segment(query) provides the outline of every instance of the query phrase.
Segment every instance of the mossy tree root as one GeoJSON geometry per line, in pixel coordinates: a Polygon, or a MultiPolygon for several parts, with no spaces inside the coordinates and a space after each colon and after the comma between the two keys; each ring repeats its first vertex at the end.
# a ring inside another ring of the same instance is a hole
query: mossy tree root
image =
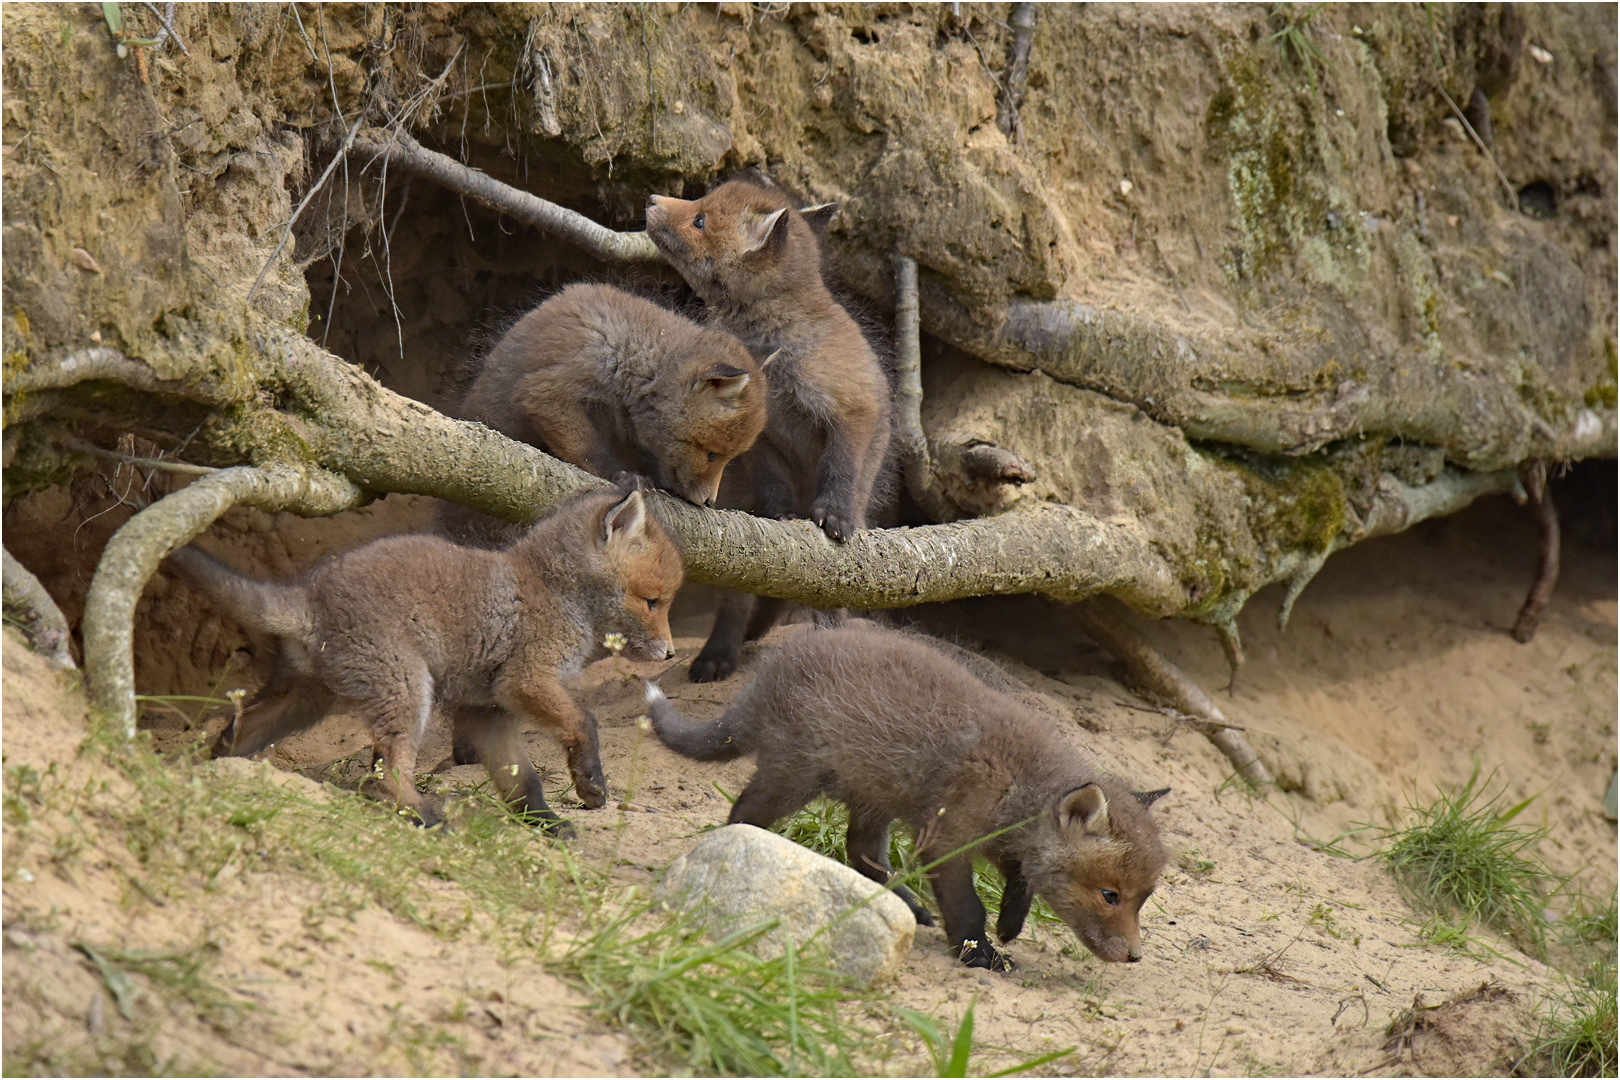
{"type": "Polygon", "coordinates": [[[289,509],[309,517],[328,515],[359,504],[365,496],[353,483],[321,470],[299,470],[280,465],[267,468],[232,467],[204,477],[144,508],[121,527],[107,543],[90,584],[83,617],[85,664],[92,704],[129,739],[135,734],[136,710],[133,659],[133,626],[136,606],[143,590],[163,558],[195,537],[236,504],[243,503],[269,511],[289,509]]]}
{"type": "Polygon", "coordinates": [[[36,577],[7,550],[0,549],[0,557],[3,561],[3,589],[4,606],[21,620],[29,635],[33,649],[54,666],[68,671],[76,667],[71,655],[69,626],[58,606],[36,577]]]}

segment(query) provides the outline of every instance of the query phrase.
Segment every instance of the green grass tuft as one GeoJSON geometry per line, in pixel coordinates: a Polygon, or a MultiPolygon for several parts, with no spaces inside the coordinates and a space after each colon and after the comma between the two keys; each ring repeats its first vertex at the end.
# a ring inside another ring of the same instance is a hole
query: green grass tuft
{"type": "Polygon", "coordinates": [[[1620,1052],[1617,1048],[1617,983],[1615,965],[1612,961],[1598,967],[1587,979],[1571,983],[1566,993],[1553,998],[1541,1018],[1541,1029],[1521,1063],[1521,1069],[1530,1068],[1555,1076],[1572,1077],[1614,1076],[1620,1066],[1620,1052]]]}
{"type": "Polygon", "coordinates": [[[1535,846],[1545,835],[1545,829],[1514,825],[1514,819],[1529,805],[1530,799],[1504,808],[1502,791],[1488,796],[1489,777],[1481,784],[1477,765],[1469,780],[1454,792],[1444,792],[1429,806],[1412,808],[1409,825],[1385,834],[1390,843],[1382,856],[1411,900],[1449,925],[1480,923],[1501,932],[1541,956],[1546,953],[1547,927],[1544,909],[1549,894],[1562,883],[1536,854],[1535,846]]]}
{"type": "Polygon", "coordinates": [[[858,1075],[872,1067],[863,1053],[859,1068],[853,1053],[856,1048],[876,1049],[874,1041],[838,1013],[838,1005],[862,995],[796,946],[774,959],[757,958],[745,948],[776,925],[775,920],[739,930],[712,942],[682,918],[666,918],[649,929],[641,928],[651,909],[643,905],[620,915],[572,947],[552,965],[559,974],[585,984],[605,1018],[628,1033],[656,1057],[674,1057],[694,1071],[727,1075],[858,1075]]]}

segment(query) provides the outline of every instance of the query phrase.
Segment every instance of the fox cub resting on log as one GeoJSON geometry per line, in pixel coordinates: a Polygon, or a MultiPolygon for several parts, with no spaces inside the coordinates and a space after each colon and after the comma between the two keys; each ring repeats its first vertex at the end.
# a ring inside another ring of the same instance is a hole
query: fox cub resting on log
{"type": "Polygon", "coordinates": [[[719,330],[700,326],[641,297],[605,285],[575,284],[554,295],[515,324],[490,352],[461,406],[461,418],[478,421],[610,480],[622,471],[645,475],[657,486],[699,505],[713,505],[726,465],[755,443],[767,419],[767,393],[764,369],[737,339],[719,330]]]}
{"type": "MultiPolygon", "coordinates": [[[[697,760],[720,761],[756,753],[756,772],[733,806],[728,821],[767,827],[823,794],[848,806],[847,856],[854,869],[883,884],[890,879],[888,830],[897,818],[917,831],[919,856],[926,865],[944,859],[929,874],[950,944],[965,965],[1005,971],[1014,963],[985,939],[985,908],[973,887],[973,855],[986,856],[1006,877],[996,934],[1004,944],[1020,933],[1034,895],[1040,894],[1091,951],[1104,960],[1135,962],[1142,957],[1139,911],[1155,886],[1166,860],[1149,806],[1166,791],[1140,793],[1096,768],[1051,730],[1052,726],[1009,695],[997,692],[947,656],[910,635],[854,625],[806,632],[762,662],[758,676],[717,721],[697,722],[681,717],[655,684],[646,684],[650,718],[660,739],[675,752],[697,760]]],[[[908,890],[896,889],[922,925],[934,925],[931,915],[908,890]]]]}
{"type": "Polygon", "coordinates": [[[418,749],[436,704],[449,708],[459,760],[483,760],[496,789],[510,802],[563,836],[573,831],[547,806],[541,782],[519,739],[522,719],[554,734],[565,748],[576,794],[588,809],[603,806],[607,796],[595,721],[572,700],[561,681],[604,652],[605,635],[622,634],[626,656],[664,660],[674,656],[667,610],[682,580],[682,558],[637,491],[576,497],[503,550],[466,549],[434,535],[388,536],[322,563],[291,584],[266,583],[242,575],[194,547],[181,548],[168,560],[191,583],[245,626],[273,639],[275,652],[269,680],[214,745],[214,756],[247,756],[320,721],[342,700],[367,722],[382,763],[381,793],[428,825],[440,820],[438,811],[413,785],[418,749]]]}
{"type": "MultiPolygon", "coordinates": [[[[647,477],[654,485],[700,505],[714,505],[726,466],[755,443],[767,418],[766,362],[757,362],[740,341],[722,330],[700,326],[645,299],[609,286],[575,283],[524,315],[489,352],[457,413],[609,480],[620,481],[626,473],[647,477]]],[[[508,541],[518,530],[460,506],[445,505],[440,512],[441,527],[454,538],[482,545],[508,541]]]]}

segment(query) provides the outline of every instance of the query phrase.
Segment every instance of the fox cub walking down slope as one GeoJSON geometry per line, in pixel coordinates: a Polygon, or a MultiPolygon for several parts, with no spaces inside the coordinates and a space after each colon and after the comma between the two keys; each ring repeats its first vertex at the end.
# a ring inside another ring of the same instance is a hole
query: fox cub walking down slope
{"type": "Polygon", "coordinates": [[[385,796],[431,825],[439,815],[414,786],[417,753],[436,703],[450,708],[457,748],[485,762],[496,789],[510,802],[566,834],[571,830],[547,806],[541,782],[519,739],[522,719],[555,735],[565,749],[576,793],[586,807],[601,807],[607,796],[595,721],[572,700],[560,681],[603,652],[605,634],[622,634],[629,657],[663,660],[674,656],[667,610],[683,578],[681,556],[637,492],[586,495],[569,502],[504,550],[467,549],[430,534],[382,538],[319,565],[294,584],[267,583],[243,576],[192,546],[173,553],[169,564],[245,626],[273,638],[275,654],[269,680],[215,744],[214,756],[249,755],[318,722],[342,700],[367,722],[384,767],[380,784],[385,796]]]}
{"type": "MultiPolygon", "coordinates": [[[[917,638],[876,628],[849,626],[808,632],[772,653],[755,679],[717,721],[697,722],[682,718],[654,684],[646,684],[650,716],[659,738],[677,754],[713,762],[756,753],[756,772],[732,808],[728,821],[766,827],[823,794],[848,806],[847,854],[853,868],[883,884],[890,878],[888,830],[896,818],[916,829],[921,860],[930,864],[991,834],[1000,834],[941,863],[929,873],[950,943],[967,966],[1011,970],[1013,962],[986,940],[984,907],[973,887],[973,855],[985,855],[1007,879],[996,932],[1004,944],[1020,933],[1034,895],[1041,895],[1093,953],[1109,962],[1141,959],[1139,913],[1166,861],[1149,805],[1166,792],[1139,793],[1096,768],[1052,731],[1049,723],[917,638]]],[[[907,890],[898,889],[922,925],[933,925],[931,916],[907,890]]]]}
{"type": "MultiPolygon", "coordinates": [[[[732,334],[696,324],[645,299],[609,286],[577,283],[564,289],[521,318],[490,351],[459,409],[461,418],[478,422],[612,481],[629,472],[699,505],[714,504],[726,465],[755,443],[767,419],[767,394],[765,369],[732,334]]],[[[482,542],[513,534],[472,511],[446,507],[440,518],[452,536],[482,542]]]]}
{"type": "MultiPolygon", "coordinates": [[[[737,462],[746,475],[726,488],[725,504],[763,516],[809,518],[835,540],[844,541],[864,527],[891,436],[891,390],[885,371],[852,318],[835,300],[822,280],[820,247],[811,227],[780,191],[732,180],[695,202],[653,195],[647,210],[647,234],[706,304],[713,320],[741,339],[757,356],[772,355],[768,420],[757,445],[737,462]]],[[[695,682],[723,678],[733,671],[742,642],[768,631],[783,607],[779,601],[762,601],[756,613],[752,601],[733,598],[718,613],[713,634],[690,671],[695,682]]]]}

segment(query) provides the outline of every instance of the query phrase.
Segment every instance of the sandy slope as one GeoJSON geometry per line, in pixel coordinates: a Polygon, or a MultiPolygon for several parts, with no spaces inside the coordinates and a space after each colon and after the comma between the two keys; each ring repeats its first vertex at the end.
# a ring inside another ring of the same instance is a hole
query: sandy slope
{"type": "MultiPolygon", "coordinates": [[[[1615,889],[1616,828],[1601,817],[1600,797],[1615,764],[1615,561],[1569,544],[1564,576],[1536,642],[1521,647],[1506,635],[1535,555],[1520,512],[1504,501],[1339,555],[1302,597],[1286,635],[1272,622],[1277,597],[1262,593],[1241,621],[1250,660],[1224,703],[1290,790],[1258,801],[1228,782],[1229,766],[1203,739],[1129,694],[1061,609],[1033,599],[977,601],[914,613],[924,627],[986,652],[1076,720],[1064,729],[1081,746],[1145,786],[1173,788],[1156,809],[1176,860],[1144,913],[1147,959],[1139,965],[1102,965],[1060,927],[1039,927],[1012,947],[1021,968],[1009,977],[958,968],[937,930],[922,930],[892,1000],[952,1022],[975,999],[981,1070],[1070,1045],[1078,1051],[1042,1072],[1188,1074],[1417,1072],[1437,1075],[1498,1070],[1551,979],[1547,970],[1497,941],[1502,957],[1487,963],[1420,945],[1408,909],[1379,862],[1332,858],[1301,841],[1395,820],[1408,799],[1466,779],[1478,760],[1513,799],[1538,795],[1525,816],[1551,828],[1542,854],[1596,895],[1615,889]],[[1454,999],[1402,1043],[1386,1033],[1397,1013],[1454,999]]],[[[638,1067],[625,1041],[570,1007],[581,999],[531,962],[441,942],[373,910],[327,940],[302,932],[307,883],[261,876],[221,891],[202,916],[226,945],[219,973],[261,996],[263,1013],[229,1038],[196,1021],[165,1027],[166,1044],[227,1071],[383,1071],[455,1065],[481,1072],[620,1072],[638,1067]],[[466,1056],[410,1059],[397,1035],[402,1022],[462,1038],[466,1056]]],[[[154,908],[119,880],[120,852],[98,852],[85,872],[20,881],[14,870],[38,854],[18,849],[7,822],[5,1029],[8,1052],[38,1031],[74,1041],[112,1014],[94,967],[66,943],[82,939],[133,944],[173,941],[195,912],[154,908]]],[[[641,702],[633,677],[660,667],[606,662],[587,671],[578,693],[600,718],[607,776],[629,809],[568,812],[581,829],[578,853],[626,883],[646,882],[728,809],[718,787],[735,794],[750,774],[747,762],[713,767],[678,760],[634,726],[641,702]]],[[[71,768],[79,708],[7,637],[5,765],[71,768]]],[[[694,590],[678,612],[679,658],[659,681],[694,716],[718,713],[748,674],[720,686],[692,686],[684,673],[706,627],[706,598],[694,590]]],[[[1182,623],[1144,626],[1155,643],[1208,687],[1225,685],[1225,665],[1211,631],[1182,623]]],[[[364,737],[341,717],[275,749],[276,764],[307,769],[360,748],[364,737]]],[[[535,760],[560,770],[560,753],[535,738],[535,760]]],[[[771,641],[808,629],[782,627],[771,641]]]]}

